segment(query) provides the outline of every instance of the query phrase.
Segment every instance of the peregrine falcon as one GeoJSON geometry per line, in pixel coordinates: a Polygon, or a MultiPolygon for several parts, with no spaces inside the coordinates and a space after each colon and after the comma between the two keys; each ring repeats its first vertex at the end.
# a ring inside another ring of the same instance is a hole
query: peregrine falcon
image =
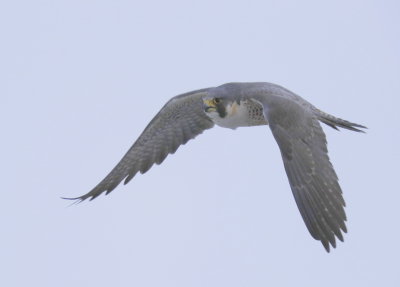
{"type": "Polygon", "coordinates": [[[179,95],[170,99],[151,121],[133,145],[106,177],[88,193],[76,198],[68,198],[79,202],[88,199],[92,200],[103,193],[108,194],[122,181],[126,184],[139,172],[143,174],[155,164],[161,164],[168,154],[173,154],[179,147],[215,125],[232,129],[249,126],[268,125],[279,147],[292,192],[302,217],[312,237],[321,242],[327,252],[336,245],[335,237],[343,241],[342,231],[346,233],[346,215],[344,210],[345,204],[336,174],[328,156],[326,138],[319,121],[335,129],[342,128],[358,132],[364,132],[359,128],[367,128],[361,125],[337,118],[318,109],[304,99],[283,87],[269,83],[255,82],[257,83],[228,83],[220,86],[198,90],[179,95]]]}

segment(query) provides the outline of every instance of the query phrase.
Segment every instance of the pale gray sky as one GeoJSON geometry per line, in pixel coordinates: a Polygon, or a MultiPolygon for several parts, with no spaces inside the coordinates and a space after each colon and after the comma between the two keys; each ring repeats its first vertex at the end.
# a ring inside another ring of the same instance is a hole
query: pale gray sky
{"type": "Polygon", "coordinates": [[[177,287],[230,286],[400,286],[399,259],[400,254],[399,165],[400,26],[399,1],[81,1],[1,1],[0,6],[0,85],[2,140],[1,163],[2,184],[0,286],[172,286],[177,287]],[[329,254],[309,235],[294,202],[276,143],[268,127],[241,128],[235,131],[219,128],[208,131],[181,148],[163,163],[106,196],[71,207],[60,196],[73,197],[86,193],[110,171],[159,109],[172,96],[195,89],[218,85],[231,81],[266,81],[283,85],[329,113],[368,126],[367,134],[333,130],[325,126],[331,159],[337,171],[347,204],[348,230],[344,242],[329,254]]]}

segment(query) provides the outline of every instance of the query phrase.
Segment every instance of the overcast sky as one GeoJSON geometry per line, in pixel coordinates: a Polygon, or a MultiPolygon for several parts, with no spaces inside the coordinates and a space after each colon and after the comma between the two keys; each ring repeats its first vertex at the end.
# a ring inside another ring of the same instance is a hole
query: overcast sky
{"type": "Polygon", "coordinates": [[[174,1],[1,1],[0,6],[0,96],[2,200],[0,211],[1,232],[0,286],[168,286],[177,287],[230,286],[400,286],[399,260],[400,252],[399,124],[400,66],[400,5],[398,1],[174,1]],[[347,205],[348,231],[343,242],[329,254],[308,233],[293,199],[277,145],[268,127],[241,128],[233,131],[216,127],[191,141],[146,174],[136,176],[127,186],[120,186],[107,196],[69,207],[70,203],[59,198],[80,196],[96,185],[115,165],[148,123],[170,97],[192,90],[219,85],[230,81],[265,81],[280,84],[300,95],[321,109],[342,118],[369,126],[366,134],[343,131],[338,132],[325,126],[331,159],[338,174],[347,205]]]}

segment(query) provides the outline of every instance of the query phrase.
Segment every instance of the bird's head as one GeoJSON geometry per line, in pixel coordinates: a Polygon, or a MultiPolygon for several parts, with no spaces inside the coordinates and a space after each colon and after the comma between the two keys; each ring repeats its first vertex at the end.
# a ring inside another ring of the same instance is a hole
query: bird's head
{"type": "Polygon", "coordinates": [[[212,97],[208,98],[204,98],[203,100],[203,104],[204,112],[212,119],[217,118],[215,117],[224,118],[227,116],[227,101],[221,98],[217,97],[212,97]]]}
{"type": "Polygon", "coordinates": [[[212,120],[218,124],[217,120],[227,120],[231,118],[236,116],[239,109],[244,106],[241,104],[245,101],[241,95],[242,93],[240,83],[229,83],[210,89],[207,94],[203,99],[203,103],[204,111],[212,120]]]}
{"type": "Polygon", "coordinates": [[[228,128],[235,129],[240,126],[246,126],[248,121],[248,114],[246,106],[247,101],[241,101],[228,98],[224,97],[207,97],[203,99],[203,105],[204,111],[209,118],[216,124],[222,127],[228,128]]]}

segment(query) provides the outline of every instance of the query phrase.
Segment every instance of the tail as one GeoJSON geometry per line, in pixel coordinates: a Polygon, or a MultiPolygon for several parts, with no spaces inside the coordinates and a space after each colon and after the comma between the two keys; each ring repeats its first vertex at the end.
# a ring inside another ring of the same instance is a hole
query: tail
{"type": "Polygon", "coordinates": [[[338,127],[343,128],[354,131],[359,132],[365,133],[366,132],[358,128],[367,129],[365,126],[347,121],[339,118],[337,118],[320,110],[316,108],[314,108],[314,112],[318,119],[325,124],[337,130],[338,130],[338,127]]]}

